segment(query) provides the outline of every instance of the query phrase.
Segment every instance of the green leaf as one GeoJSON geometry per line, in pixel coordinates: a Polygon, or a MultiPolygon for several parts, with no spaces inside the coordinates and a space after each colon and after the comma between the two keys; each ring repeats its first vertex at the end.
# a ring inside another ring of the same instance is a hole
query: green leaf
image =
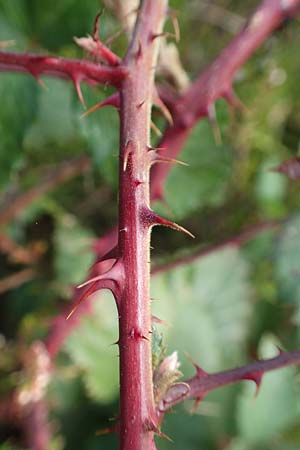
{"type": "Polygon", "coordinates": [[[117,339],[117,317],[115,305],[111,295],[101,291],[94,300],[94,312],[92,316],[83,318],[80,325],[67,340],[65,347],[73,360],[83,372],[83,378],[88,392],[92,399],[96,400],[102,403],[108,403],[114,400],[118,393],[119,380],[118,377],[118,349],[112,345],[117,339]]]}
{"type": "MultiPolygon", "coordinates": [[[[284,431],[295,424],[299,423],[300,418],[299,387],[295,385],[295,369],[292,367],[287,367],[264,375],[259,393],[255,398],[255,386],[248,382],[244,385],[243,392],[238,399],[237,410],[237,423],[240,435],[247,441],[251,443],[265,443],[273,436],[284,431]]],[[[278,342],[273,336],[267,335],[262,338],[260,345],[259,352],[260,358],[267,358],[274,357],[278,352],[276,345],[278,342]]]]}
{"type": "Polygon", "coordinates": [[[240,362],[249,325],[251,291],[248,283],[249,269],[246,262],[236,248],[228,248],[224,250],[215,252],[186,265],[159,275],[153,278],[152,297],[161,301],[153,303],[154,314],[170,322],[174,326],[167,328],[167,341],[170,350],[187,351],[201,366],[203,362],[205,370],[220,370],[235,363],[240,362]]]}
{"type": "Polygon", "coordinates": [[[241,439],[235,439],[233,442],[232,441],[228,447],[226,447],[226,450],[256,450],[252,445],[245,441],[241,439]]]}
{"type": "Polygon", "coordinates": [[[279,158],[272,156],[265,160],[261,165],[259,169],[256,181],[255,192],[258,202],[260,205],[264,215],[268,217],[282,217],[283,213],[285,213],[285,205],[283,201],[286,193],[287,185],[287,179],[283,176],[271,170],[279,164],[279,158]]]}
{"type": "MultiPolygon", "coordinates": [[[[94,162],[96,168],[108,183],[116,189],[118,180],[118,163],[119,141],[119,120],[118,115],[114,108],[107,106],[83,118],[78,120],[78,127],[94,162]]],[[[100,92],[97,96],[89,89],[83,89],[85,101],[91,107],[100,102],[110,95],[111,92],[100,92]]]]}
{"type": "Polygon", "coordinates": [[[28,130],[25,137],[24,145],[27,152],[35,162],[55,162],[64,159],[69,155],[73,155],[82,151],[82,140],[80,134],[78,133],[76,119],[78,115],[73,100],[73,86],[64,80],[55,80],[48,78],[44,80],[48,89],[41,89],[39,95],[37,112],[35,121],[28,130]]]}
{"type": "Polygon", "coordinates": [[[0,146],[0,187],[4,187],[8,181],[13,181],[21,167],[25,164],[26,160],[22,148],[24,135],[28,125],[32,120],[35,108],[36,90],[35,82],[27,76],[21,76],[18,74],[0,74],[0,95],[1,99],[0,118],[0,133],[1,137],[0,146]]]}
{"type": "Polygon", "coordinates": [[[210,126],[207,121],[202,120],[194,129],[183,151],[180,156],[180,159],[188,163],[189,167],[175,166],[173,167],[166,183],[166,201],[174,214],[177,220],[205,206],[218,206],[223,202],[226,196],[226,187],[230,178],[232,161],[232,155],[231,150],[228,145],[216,145],[210,126]]]}
{"type": "Polygon", "coordinates": [[[157,438],[157,446],[159,450],[180,450],[184,449],[191,450],[201,450],[199,449],[212,450],[216,448],[211,443],[211,439],[209,435],[210,430],[206,419],[207,418],[189,414],[182,405],[176,408],[176,413],[166,415],[162,427],[162,431],[174,441],[172,443],[165,439],[157,438]]]}
{"type": "Polygon", "coordinates": [[[300,285],[299,281],[300,259],[300,216],[296,215],[285,224],[279,239],[275,255],[276,256],[275,263],[275,274],[283,300],[296,306],[300,307],[300,285]]]}
{"type": "Polygon", "coordinates": [[[4,444],[0,444],[0,450],[21,450],[21,448],[20,447],[16,447],[11,445],[8,443],[2,443],[4,444]]]}
{"type": "Polygon", "coordinates": [[[56,279],[64,285],[77,284],[81,281],[93,262],[94,258],[92,250],[92,240],[94,236],[92,234],[88,229],[84,228],[78,224],[73,216],[65,215],[56,226],[54,234],[54,264],[56,279]]]}
{"type": "MultiPolygon", "coordinates": [[[[28,33],[28,18],[27,14],[26,7],[24,0],[15,0],[12,2],[9,0],[2,0],[0,6],[0,40],[6,41],[9,40],[13,40],[19,47],[23,46],[27,44],[25,36],[26,30],[28,33]]],[[[9,51],[12,48],[8,47],[9,51]]]]}

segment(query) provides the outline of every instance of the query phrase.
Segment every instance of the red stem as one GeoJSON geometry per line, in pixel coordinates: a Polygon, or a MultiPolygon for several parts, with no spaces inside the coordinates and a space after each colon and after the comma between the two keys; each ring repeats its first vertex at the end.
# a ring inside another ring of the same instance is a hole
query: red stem
{"type": "MultiPolygon", "coordinates": [[[[181,265],[189,263],[201,257],[221,249],[229,245],[241,246],[246,242],[259,234],[271,229],[276,229],[281,226],[281,223],[273,222],[266,222],[247,229],[240,234],[222,242],[194,252],[191,254],[167,263],[155,266],[151,273],[152,275],[156,275],[172,269],[181,265]]],[[[52,359],[55,357],[74,328],[78,326],[83,316],[92,313],[92,301],[88,299],[80,304],[80,308],[66,321],[66,318],[71,309],[69,305],[67,310],[61,313],[54,318],[46,341],[46,346],[52,359]]],[[[110,248],[115,247],[115,231],[105,236],[103,242],[100,240],[97,241],[98,249],[102,257],[110,248]],[[103,245],[99,246],[101,242],[103,245]]],[[[83,290],[76,289],[74,292],[73,306],[77,304],[79,299],[87,289],[83,290]]],[[[89,273],[89,278],[99,275],[96,264],[89,273]]]]}
{"type": "MultiPolygon", "coordinates": [[[[148,183],[136,185],[135,180],[145,182],[144,177],[135,179],[134,175],[146,175],[142,153],[145,149],[148,127],[144,127],[150,117],[146,107],[150,104],[149,97],[137,98],[153,81],[147,77],[152,73],[147,65],[146,76],[141,61],[147,60],[152,51],[149,39],[151,32],[159,33],[158,28],[149,29],[149,27],[161,5],[155,4],[154,0],[144,1],[134,41],[126,61],[126,66],[107,67],[92,62],[42,56],[0,52],[0,70],[28,72],[37,78],[41,74],[45,74],[72,79],[77,90],[81,81],[93,84],[109,83],[118,87],[126,77],[128,68],[136,83],[129,79],[123,83],[121,147],[124,152],[129,141],[133,142],[133,151],[130,156],[127,170],[123,174],[120,168],[120,219],[119,250],[122,256],[126,275],[126,287],[119,303],[120,321],[121,371],[121,450],[138,450],[154,448],[152,432],[148,432],[145,428],[155,428],[155,419],[153,410],[150,343],[144,337],[149,336],[150,324],[150,312],[148,290],[149,268],[148,264],[149,248],[149,217],[142,223],[139,206],[143,203],[148,206],[148,183]],[[137,57],[135,70],[132,57],[135,51],[137,57]],[[137,114],[136,104],[145,101],[137,114]],[[139,26],[143,31],[139,37],[139,26]],[[158,10],[152,13],[152,6],[158,10]],[[131,208],[125,208],[126,202],[131,208]]],[[[289,0],[282,9],[283,2],[278,0],[265,0],[245,28],[208,68],[178,101],[173,111],[175,125],[165,133],[161,147],[166,147],[166,151],[159,154],[174,158],[183,147],[193,127],[201,117],[207,115],[209,106],[224,95],[232,104],[236,102],[230,90],[234,73],[281,22],[299,6],[300,0],[289,0]]],[[[299,362],[299,352],[292,352],[267,361],[262,361],[246,367],[211,375],[197,376],[181,385],[179,392],[172,388],[168,393],[168,400],[163,406],[163,411],[185,398],[198,397],[217,387],[243,379],[254,378],[254,373],[267,371],[289,364],[299,362]]],[[[161,198],[163,194],[163,185],[170,168],[166,165],[156,164],[152,172],[152,199],[161,198]]],[[[53,335],[47,347],[51,355],[55,355],[68,333],[61,333],[62,327],[66,327],[65,320],[60,320],[62,326],[52,329],[53,335]]],[[[70,320],[75,323],[79,322],[80,318],[73,316],[70,320]]],[[[124,153],[121,156],[121,167],[123,167],[124,153]]],[[[90,302],[85,302],[87,309],[90,302]]]]}
{"type": "Polygon", "coordinates": [[[189,254],[175,259],[169,262],[163,263],[159,265],[155,266],[151,273],[152,275],[156,275],[173,269],[177,267],[192,263],[194,261],[206,256],[210,254],[221,250],[229,246],[234,246],[238,248],[248,241],[254,238],[258,235],[266,231],[279,229],[282,223],[273,221],[258,224],[257,225],[245,230],[238,235],[236,235],[222,242],[199,249],[189,254]]]}
{"type": "Polygon", "coordinates": [[[41,75],[49,75],[64,78],[68,78],[72,80],[77,87],[82,81],[91,84],[104,84],[108,83],[114,86],[119,86],[126,75],[126,71],[122,65],[111,67],[99,64],[99,63],[90,61],[55,57],[47,55],[41,55],[6,52],[0,51],[0,71],[6,71],[27,72],[37,78],[41,75]]]}
{"type": "Polygon", "coordinates": [[[194,398],[200,400],[209,392],[223,386],[234,383],[239,381],[248,380],[254,381],[259,389],[263,375],[267,372],[284,367],[300,363],[300,351],[295,351],[291,352],[282,352],[276,357],[265,360],[260,360],[248,365],[237,368],[224,371],[213,374],[208,374],[195,365],[197,373],[194,377],[181,383],[174,384],[168,391],[162,401],[157,407],[159,414],[163,414],[175,405],[185,400],[194,398]]]}
{"type": "Polygon", "coordinates": [[[123,262],[126,281],[119,306],[120,387],[120,450],[149,450],[154,448],[153,433],[155,426],[155,420],[152,379],[150,292],[149,288],[150,272],[150,232],[152,224],[145,220],[142,211],[149,211],[149,171],[151,162],[149,158],[150,134],[150,121],[155,68],[159,39],[153,39],[153,35],[161,32],[166,10],[166,0],[143,0],[134,33],[124,64],[129,74],[122,84],[121,93],[121,114],[119,186],[119,252],[123,262]]]}
{"type": "MultiPolygon", "coordinates": [[[[281,2],[277,0],[269,0],[258,7],[254,16],[248,21],[248,25],[241,31],[216,59],[198,78],[178,101],[181,105],[179,114],[177,106],[171,109],[175,111],[174,120],[174,126],[168,128],[159,146],[166,150],[161,150],[159,154],[175,158],[184,146],[193,128],[201,117],[198,112],[207,110],[208,104],[206,99],[215,100],[221,96],[225,85],[230,86],[235,72],[251,55],[256,49],[286,17],[300,4],[300,0],[292,0],[285,10],[280,9],[281,2]],[[253,18],[262,8],[265,12],[262,18],[261,27],[264,31],[258,43],[255,35],[247,32],[249,25],[253,22],[253,18]],[[193,120],[189,122],[189,127],[183,127],[179,117],[185,117],[197,104],[197,111],[193,113],[193,120]],[[209,78],[214,75],[214,79],[218,78],[218,82],[212,85],[209,78]],[[248,46],[244,45],[245,36],[248,36],[247,40],[248,46]],[[271,13],[274,7],[276,13],[271,13]],[[268,7],[269,14],[265,14],[268,7]],[[207,95],[202,96],[203,92],[207,95]]],[[[65,324],[65,315],[60,315],[55,319],[47,341],[48,346],[54,357],[72,330],[80,321],[79,315],[88,313],[92,308],[86,303],[80,306],[80,310],[65,324]]],[[[151,200],[163,199],[164,185],[171,168],[170,164],[155,164],[151,171],[151,200]]],[[[100,238],[94,246],[98,260],[116,244],[117,229],[113,229],[108,235],[100,238]]]]}
{"type": "MultiPolygon", "coordinates": [[[[279,27],[286,18],[298,11],[300,0],[292,0],[285,2],[278,0],[265,0],[256,10],[243,29],[208,67],[200,75],[190,87],[175,103],[172,108],[174,126],[168,128],[159,146],[163,148],[160,154],[175,159],[184,146],[193,128],[200,119],[208,115],[210,108],[218,98],[224,97],[233,107],[240,107],[240,102],[233,92],[232,86],[234,75],[237,71],[248,59],[252,54],[272,33],[275,29],[279,27]]],[[[151,198],[161,200],[164,196],[164,184],[172,165],[157,164],[153,168],[151,175],[151,198]]]]}

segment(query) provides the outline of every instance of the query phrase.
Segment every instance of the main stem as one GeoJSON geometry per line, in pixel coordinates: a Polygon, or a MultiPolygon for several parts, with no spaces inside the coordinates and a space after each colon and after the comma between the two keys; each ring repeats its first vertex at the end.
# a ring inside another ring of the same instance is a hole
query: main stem
{"type": "Polygon", "coordinates": [[[141,4],[133,37],[124,63],[128,71],[128,76],[121,87],[121,108],[119,191],[119,250],[125,270],[125,285],[119,307],[120,388],[120,450],[149,450],[154,448],[153,435],[155,416],[152,381],[150,288],[149,284],[150,274],[150,227],[143,223],[142,211],[149,206],[149,156],[151,111],[154,73],[157,57],[157,49],[159,38],[154,37],[161,32],[166,10],[166,0],[143,0],[141,4]]]}

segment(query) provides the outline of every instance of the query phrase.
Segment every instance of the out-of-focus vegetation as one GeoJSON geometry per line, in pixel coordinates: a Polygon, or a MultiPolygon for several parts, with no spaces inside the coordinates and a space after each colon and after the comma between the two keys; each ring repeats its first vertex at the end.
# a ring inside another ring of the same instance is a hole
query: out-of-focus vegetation
{"type": "MultiPolygon", "coordinates": [[[[154,205],[193,230],[199,248],[219,243],[262,221],[277,221],[280,227],[258,235],[241,248],[229,247],[196,259],[191,263],[153,277],[153,312],[174,325],[167,329],[158,325],[157,335],[161,334],[168,353],[178,349],[184,375],[191,374],[191,364],[183,352],[188,352],[206,371],[215,371],[246,363],[256,357],[273,356],[277,345],[291,350],[300,346],[299,324],[300,320],[300,244],[299,183],[269,169],[298,154],[300,129],[299,49],[300,33],[299,21],[295,20],[279,29],[237,74],[234,86],[248,109],[242,114],[231,115],[224,101],[218,101],[216,107],[223,143],[217,145],[208,122],[204,119],[195,128],[181,156],[190,166],[174,168],[166,184],[166,205],[154,205]]],[[[32,259],[25,263],[3,250],[0,255],[1,316],[0,357],[0,393],[4,398],[20,381],[18,347],[46,335],[50,319],[71,302],[73,286],[84,280],[93,259],[92,243],[115,224],[117,211],[118,116],[112,109],[103,109],[84,119],[80,118],[83,110],[70,83],[45,77],[46,90],[27,75],[0,73],[0,178],[2,211],[17,195],[39,184],[46,173],[68,159],[84,154],[91,155],[91,168],[37,198],[1,229],[1,233],[32,252],[32,259]],[[6,288],[5,282],[9,276],[29,267],[33,270],[26,282],[6,288]]],[[[163,430],[175,443],[158,439],[158,449],[217,450],[297,450],[300,445],[300,381],[298,368],[287,368],[265,376],[259,396],[254,398],[254,386],[247,382],[217,391],[207,397],[194,415],[190,417],[188,404],[167,415],[163,430]]],[[[96,431],[108,426],[109,419],[118,415],[118,363],[116,347],[110,346],[117,339],[117,315],[110,296],[100,293],[94,303],[94,314],[85,318],[66,343],[59,356],[48,396],[55,433],[53,437],[54,448],[91,450],[99,448],[112,449],[117,445],[115,436],[97,436],[96,431]]],[[[68,57],[82,57],[82,52],[73,41],[73,36],[83,36],[91,32],[95,15],[103,6],[100,1],[0,0],[0,40],[16,40],[11,50],[39,52],[44,51],[68,57]]],[[[173,0],[170,5],[177,10],[182,36],[178,45],[183,65],[192,81],[233,36],[257,3],[249,0],[243,2],[226,0],[211,2],[173,0]]],[[[152,262],[162,262],[193,251],[195,243],[174,232],[155,230],[153,238],[152,262]]],[[[0,450],[20,450],[19,432],[3,424],[0,428],[0,450]]],[[[101,22],[101,35],[105,39],[121,28],[107,8],[101,22]]],[[[88,108],[108,95],[108,89],[82,87],[88,108]]],[[[122,36],[112,44],[115,52],[124,55],[126,38],[122,36]]]]}

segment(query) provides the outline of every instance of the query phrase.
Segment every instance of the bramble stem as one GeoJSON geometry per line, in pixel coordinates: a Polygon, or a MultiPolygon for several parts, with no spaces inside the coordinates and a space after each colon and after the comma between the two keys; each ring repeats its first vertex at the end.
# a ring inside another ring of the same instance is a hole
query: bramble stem
{"type": "Polygon", "coordinates": [[[267,372],[271,371],[292,365],[300,365],[300,351],[298,351],[286,352],[280,351],[279,355],[271,359],[259,360],[251,364],[236,368],[212,374],[208,374],[196,366],[197,374],[192,378],[181,383],[176,384],[171,387],[162,401],[158,408],[159,413],[162,414],[175,405],[187,399],[196,399],[201,400],[209,392],[216,389],[239,381],[248,380],[255,382],[258,390],[263,376],[267,372]]]}
{"type": "MultiPolygon", "coordinates": [[[[244,27],[221,52],[213,62],[204,70],[184,93],[175,102],[171,110],[174,124],[167,129],[159,145],[163,150],[159,154],[175,159],[184,146],[193,128],[201,118],[208,116],[210,107],[220,98],[225,98],[232,107],[240,108],[244,106],[235,95],[233,89],[234,76],[250,57],[262,44],[285,20],[299,12],[300,0],[292,0],[285,2],[278,0],[264,0],[257,8],[244,27]]],[[[151,199],[160,200],[164,198],[164,191],[165,181],[171,169],[170,165],[156,164],[151,172],[151,199]]]]}
{"type": "Polygon", "coordinates": [[[151,344],[151,319],[149,286],[150,272],[150,226],[143,221],[142,210],[149,207],[149,172],[150,164],[148,148],[150,144],[150,127],[154,74],[153,68],[156,64],[159,39],[153,39],[153,35],[161,32],[167,4],[166,0],[144,0],[142,2],[132,41],[124,62],[129,74],[121,87],[121,114],[119,188],[119,251],[125,268],[125,288],[120,302],[119,313],[120,382],[120,450],[149,450],[153,448],[153,433],[151,424],[155,421],[155,411],[153,399],[151,344]]]}
{"type": "Polygon", "coordinates": [[[122,66],[109,67],[92,61],[55,57],[48,55],[38,55],[26,53],[17,53],[0,51],[0,71],[19,72],[26,72],[37,78],[41,75],[48,75],[63,78],[69,78],[76,84],[81,82],[85,82],[89,84],[98,85],[107,83],[118,87],[126,75],[126,72],[122,66]]]}

